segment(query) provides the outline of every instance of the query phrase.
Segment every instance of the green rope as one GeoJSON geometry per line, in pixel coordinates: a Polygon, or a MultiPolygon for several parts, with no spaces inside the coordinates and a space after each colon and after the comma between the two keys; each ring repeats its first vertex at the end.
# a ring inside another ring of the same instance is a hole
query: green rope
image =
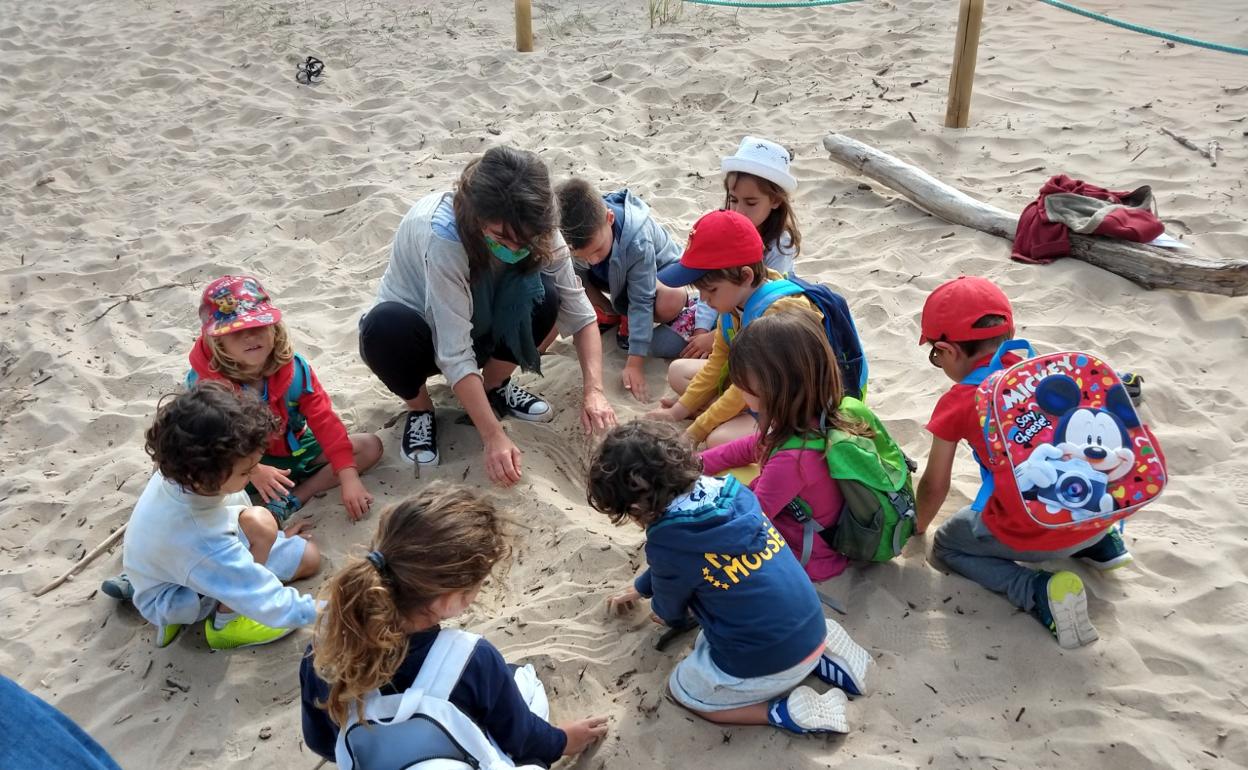
{"type": "Polygon", "coordinates": [[[786,0],[782,2],[761,2],[726,0],[683,0],[683,2],[703,5],[742,8],[790,8],[824,6],[848,4],[860,0],[816,0],[800,1],[786,0]]]}
{"type": "MultiPolygon", "coordinates": [[[[1171,41],[1231,54],[1248,55],[1248,48],[1244,48],[1198,40],[1198,39],[1161,31],[1140,25],[1115,19],[1104,15],[1074,6],[1060,0],[1039,0],[1053,7],[1072,12],[1082,16],[1135,32],[1171,41]]],[[[695,0],[684,0],[689,3],[695,0]]]]}

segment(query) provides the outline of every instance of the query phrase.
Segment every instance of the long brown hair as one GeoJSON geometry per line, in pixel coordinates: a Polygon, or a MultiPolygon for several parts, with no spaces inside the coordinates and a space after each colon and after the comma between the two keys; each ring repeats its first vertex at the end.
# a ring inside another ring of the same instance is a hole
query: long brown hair
{"type": "Polygon", "coordinates": [[[532,253],[517,265],[525,272],[535,272],[553,260],[552,239],[558,225],[558,213],[547,167],[535,153],[498,145],[466,165],[454,190],[453,205],[457,231],[469,259],[470,275],[474,278],[489,270],[493,259],[486,245],[482,229],[489,223],[502,223],[515,239],[529,246],[532,253]]]}
{"type": "MultiPolygon", "coordinates": [[[[249,381],[251,375],[246,373],[243,366],[227,355],[221,341],[223,337],[204,335],[210,357],[209,367],[218,372],[228,379],[237,383],[249,381]]],[[[274,335],[273,347],[268,359],[257,376],[261,379],[270,377],[294,358],[293,347],[284,323],[280,321],[273,325],[274,335]]]]}
{"type": "Polygon", "coordinates": [[[339,727],[346,723],[351,705],[362,708],[364,695],[392,680],[408,651],[407,621],[441,595],[477,587],[511,551],[504,532],[505,522],[491,503],[465,486],[433,482],[419,493],[383,511],[367,555],[355,556],[327,582],[319,597],[328,603],[317,619],[313,647],[315,671],[331,686],[324,708],[339,727]]]}
{"type": "Polygon", "coordinates": [[[758,229],[766,250],[779,242],[784,233],[788,231],[791,241],[791,246],[795,259],[800,254],[801,244],[801,236],[796,216],[788,194],[785,190],[769,180],[752,174],[734,171],[726,173],[724,177],[725,200],[724,209],[730,208],[731,191],[740,175],[752,178],[762,192],[774,201],[779,201],[779,205],[770,211],[769,215],[758,229]]]}
{"type": "Polygon", "coordinates": [[[871,435],[866,425],[840,411],[839,406],[845,394],[836,357],[827,339],[820,319],[815,312],[802,310],[772,313],[754,320],[737,335],[729,352],[729,375],[733,385],[759,397],[759,460],[764,463],[776,449],[790,438],[818,431],[821,425],[828,429],[839,429],[858,435],[871,435]]]}

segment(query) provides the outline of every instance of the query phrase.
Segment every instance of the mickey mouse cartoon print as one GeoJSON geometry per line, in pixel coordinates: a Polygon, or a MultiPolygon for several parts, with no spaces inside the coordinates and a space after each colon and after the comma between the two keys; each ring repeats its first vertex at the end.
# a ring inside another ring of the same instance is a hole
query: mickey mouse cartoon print
{"type": "Polygon", "coordinates": [[[1030,550],[1059,550],[1089,540],[1114,522],[1132,515],[1161,495],[1167,480],[1164,454],[1148,426],[1143,424],[1114,368],[1094,354],[1072,351],[1037,355],[1025,339],[1006,341],[975,392],[976,408],[984,434],[986,454],[979,458],[986,481],[974,505],[995,501],[986,521],[1030,550]],[[1008,350],[1024,351],[1032,356],[1012,365],[1000,366],[1000,357],[1008,350]]]}
{"type": "Polygon", "coordinates": [[[1108,491],[1109,484],[1130,474],[1136,460],[1128,429],[1140,427],[1140,422],[1122,385],[1117,383],[1106,390],[1104,406],[1099,409],[1083,405],[1081,389],[1073,378],[1063,373],[1045,378],[1035,385],[1034,401],[1044,412],[1059,418],[1051,442],[1038,445],[1026,460],[1014,467],[1019,490],[1025,498],[1043,502],[1050,513],[1065,509],[1077,520],[1109,514],[1115,509],[1114,497],[1108,491]]]}

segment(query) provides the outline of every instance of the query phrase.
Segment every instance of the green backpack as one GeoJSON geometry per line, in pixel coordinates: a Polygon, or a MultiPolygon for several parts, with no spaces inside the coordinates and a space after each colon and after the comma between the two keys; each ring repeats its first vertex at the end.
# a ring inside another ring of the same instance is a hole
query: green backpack
{"type": "Polygon", "coordinates": [[[822,435],[790,438],[776,450],[808,449],[823,452],[831,477],[837,481],[844,498],[844,504],[837,525],[827,530],[814,519],[810,507],[799,496],[786,508],[804,527],[801,562],[804,566],[809,560],[814,536],[818,535],[835,550],[852,560],[879,562],[887,561],[898,555],[915,529],[916,507],[911,475],[915,467],[889,435],[877,417],[858,399],[846,396],[838,406],[842,412],[866,424],[874,434],[872,439],[833,429],[822,435]]]}

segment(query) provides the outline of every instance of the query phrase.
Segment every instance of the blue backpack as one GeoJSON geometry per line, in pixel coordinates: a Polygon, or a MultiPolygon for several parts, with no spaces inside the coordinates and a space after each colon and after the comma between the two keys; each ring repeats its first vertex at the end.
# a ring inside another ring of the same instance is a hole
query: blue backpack
{"type": "MultiPolygon", "coordinates": [[[[867,386],[868,366],[864,351],[847,303],[844,298],[824,285],[811,283],[793,276],[788,278],[766,282],[747,300],[742,312],[742,328],[759,317],[778,299],[802,294],[822,313],[827,338],[838,360],[846,395],[863,401],[867,386]]],[[[735,334],[731,316],[726,314],[721,317],[724,340],[730,344],[735,334]]]]}
{"type": "MultiPolygon", "coordinates": [[[[302,395],[313,393],[309,363],[300,355],[295,353],[292,363],[294,367],[292,378],[285,395],[285,402],[287,410],[287,430],[285,439],[292,456],[296,456],[302,452],[300,438],[306,426],[306,419],[298,408],[298,403],[302,395]]],[[[200,377],[192,368],[187,375],[185,384],[187,388],[192,388],[200,377]]],[[[268,378],[263,383],[259,396],[264,402],[269,403],[268,378]]]]}

